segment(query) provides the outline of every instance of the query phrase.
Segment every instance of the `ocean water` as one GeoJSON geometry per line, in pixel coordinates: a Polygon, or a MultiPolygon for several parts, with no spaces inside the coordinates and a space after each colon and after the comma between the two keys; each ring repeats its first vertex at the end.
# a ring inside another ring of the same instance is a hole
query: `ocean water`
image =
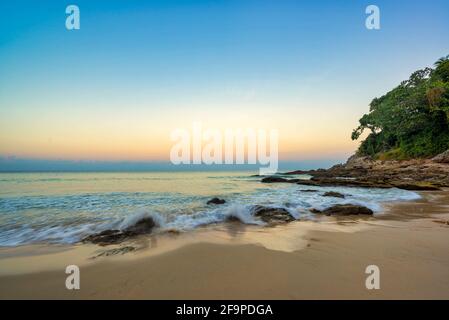
{"type": "MultiPolygon", "coordinates": [[[[379,213],[382,209],[382,204],[386,202],[411,200],[419,198],[418,193],[396,189],[373,189],[334,187],[312,187],[293,184],[262,184],[259,177],[252,177],[254,172],[195,172],[69,173],[0,173],[0,246],[14,246],[33,243],[73,243],[90,234],[109,229],[123,229],[145,216],[151,216],[158,222],[160,230],[169,229],[188,231],[201,226],[225,221],[229,215],[237,215],[246,224],[264,225],[261,221],[251,215],[251,206],[262,205],[286,208],[296,219],[314,219],[314,215],[309,212],[310,208],[324,209],[335,204],[351,203],[364,205],[379,213]],[[322,197],[323,193],[332,190],[347,195],[345,199],[322,197]],[[225,205],[207,205],[206,202],[213,197],[219,197],[227,200],[225,205]],[[306,189],[316,189],[316,193],[300,192],[306,189]]],[[[306,176],[295,176],[304,179],[311,178],[306,176]]]]}

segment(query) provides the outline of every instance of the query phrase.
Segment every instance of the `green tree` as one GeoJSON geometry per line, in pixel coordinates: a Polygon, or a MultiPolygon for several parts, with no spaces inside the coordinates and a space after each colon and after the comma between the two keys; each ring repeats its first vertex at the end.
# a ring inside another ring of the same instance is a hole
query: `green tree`
{"type": "Polygon", "coordinates": [[[358,150],[358,154],[379,157],[388,154],[394,158],[428,157],[444,151],[449,148],[449,55],[436,61],[434,69],[428,68],[414,72],[408,80],[404,81],[398,86],[383,96],[373,99],[370,105],[369,113],[364,115],[359,121],[359,125],[352,133],[352,139],[357,140],[365,130],[370,130],[369,136],[361,144],[358,150]]]}

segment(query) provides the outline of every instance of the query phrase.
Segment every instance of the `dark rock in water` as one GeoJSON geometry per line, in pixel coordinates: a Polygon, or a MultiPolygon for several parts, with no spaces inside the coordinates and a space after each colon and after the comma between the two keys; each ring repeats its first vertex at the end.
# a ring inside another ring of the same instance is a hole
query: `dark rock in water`
{"type": "Polygon", "coordinates": [[[282,178],[283,177],[268,176],[270,177],[266,177],[261,180],[262,183],[284,183],[288,182],[288,179],[282,178]]]}
{"type": "Polygon", "coordinates": [[[96,234],[90,235],[82,239],[82,242],[89,242],[95,244],[102,245],[114,244],[119,243],[127,239],[129,236],[125,233],[119,230],[106,230],[104,231],[96,234]]]}
{"type": "Polygon", "coordinates": [[[266,177],[261,180],[262,183],[295,183],[301,180],[299,179],[286,179],[281,177],[275,176],[268,176],[270,177],[266,177]]]}
{"type": "Polygon", "coordinates": [[[229,215],[226,219],[227,222],[242,222],[240,218],[236,216],[232,215],[229,215]]]}
{"type": "Polygon", "coordinates": [[[286,209],[282,208],[273,208],[261,206],[259,206],[259,205],[252,208],[254,216],[258,217],[263,221],[267,223],[284,223],[291,222],[296,220],[286,209]]]}
{"type": "Polygon", "coordinates": [[[216,197],[208,201],[207,202],[208,206],[210,204],[224,204],[226,201],[222,199],[216,198],[216,197]]]}
{"type": "Polygon", "coordinates": [[[307,189],[305,190],[301,190],[299,191],[304,192],[311,193],[318,192],[318,190],[311,189],[307,189]]]}
{"type": "Polygon", "coordinates": [[[140,220],[135,224],[125,229],[124,231],[130,233],[142,234],[146,233],[150,233],[155,226],[156,228],[156,224],[152,217],[147,217],[140,220]]]}
{"type": "Polygon", "coordinates": [[[96,234],[90,235],[86,237],[81,240],[83,242],[87,242],[103,246],[107,245],[120,243],[133,237],[144,234],[150,234],[157,225],[153,218],[147,217],[138,221],[133,225],[123,230],[106,230],[96,234]]]}
{"type": "Polygon", "coordinates": [[[309,174],[310,172],[311,171],[297,170],[295,171],[294,171],[283,173],[285,175],[296,175],[309,174]]]}
{"type": "Polygon", "coordinates": [[[309,210],[313,213],[322,214],[324,214],[328,216],[337,216],[360,215],[373,215],[373,211],[370,209],[366,207],[358,205],[346,204],[338,204],[326,209],[322,211],[315,209],[313,209],[309,210]]]}
{"type": "Polygon", "coordinates": [[[345,198],[345,195],[342,194],[337,192],[331,192],[333,191],[324,193],[324,195],[322,196],[327,197],[332,197],[341,198],[345,198]]]}

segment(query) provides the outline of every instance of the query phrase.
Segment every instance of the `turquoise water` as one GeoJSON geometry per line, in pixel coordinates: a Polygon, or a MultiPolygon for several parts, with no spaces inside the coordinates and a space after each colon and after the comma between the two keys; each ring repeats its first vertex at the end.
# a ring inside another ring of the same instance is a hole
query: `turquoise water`
{"type": "Polygon", "coordinates": [[[416,199],[420,196],[413,192],[395,189],[319,188],[317,193],[301,193],[300,189],[310,189],[310,187],[288,184],[262,184],[259,177],[251,177],[255,172],[243,172],[167,172],[99,173],[8,173],[0,174],[0,246],[13,246],[38,242],[71,243],[78,241],[86,235],[112,228],[124,228],[144,216],[150,215],[158,221],[161,230],[168,228],[187,231],[203,225],[222,222],[231,214],[240,216],[242,221],[249,224],[264,224],[251,215],[251,207],[257,204],[287,208],[297,219],[314,219],[309,212],[310,208],[323,209],[336,203],[353,203],[366,205],[376,211],[380,211],[384,202],[416,199]],[[323,197],[323,192],[330,190],[341,192],[347,195],[346,199],[323,197]],[[206,204],[207,200],[215,196],[225,199],[227,204],[218,206],[206,204]]]}

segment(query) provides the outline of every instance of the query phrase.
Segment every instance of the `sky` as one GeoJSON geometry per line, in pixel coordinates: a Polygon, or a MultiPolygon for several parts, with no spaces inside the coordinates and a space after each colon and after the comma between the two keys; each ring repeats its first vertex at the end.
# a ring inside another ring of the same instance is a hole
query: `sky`
{"type": "Polygon", "coordinates": [[[18,1],[0,1],[0,158],[45,161],[168,161],[171,146],[170,133],[177,128],[191,130],[193,122],[201,122],[204,128],[250,128],[279,130],[279,153],[281,161],[342,161],[354,152],[360,142],[350,140],[351,131],[358,125],[358,119],[368,111],[370,101],[392,89],[416,70],[432,65],[439,58],[449,54],[449,2],[445,0],[409,1],[361,1],[355,0],[311,1],[218,1],[94,1],[18,1]],[[365,8],[372,3],[380,8],[380,30],[368,30],[365,26],[365,8]],[[75,3],[80,9],[80,30],[67,30],[65,7],[75,3]]]}

